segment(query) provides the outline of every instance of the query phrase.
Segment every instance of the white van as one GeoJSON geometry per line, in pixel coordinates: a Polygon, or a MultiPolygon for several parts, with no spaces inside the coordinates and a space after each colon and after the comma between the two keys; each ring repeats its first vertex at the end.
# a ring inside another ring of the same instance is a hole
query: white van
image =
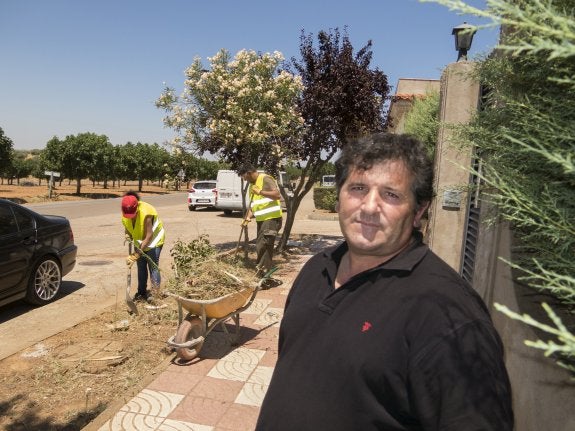
{"type": "MultiPolygon", "coordinates": [[[[233,170],[219,170],[217,174],[217,179],[218,197],[216,203],[215,208],[219,210],[223,210],[225,215],[230,215],[234,211],[243,211],[242,194],[242,189],[246,189],[247,193],[246,182],[233,170]]],[[[249,200],[248,197],[246,200],[246,206],[249,200]]]]}
{"type": "MultiPolygon", "coordinates": [[[[215,208],[219,210],[223,210],[225,215],[231,215],[233,211],[243,211],[242,196],[242,189],[244,189],[246,194],[246,206],[249,202],[249,196],[246,182],[233,170],[219,170],[217,176],[218,197],[216,203],[215,208]]],[[[280,180],[278,185],[281,187],[288,187],[288,178],[286,173],[282,171],[280,174],[280,180]]],[[[293,196],[293,193],[287,189],[288,196],[293,196]]],[[[285,210],[285,204],[283,201],[282,206],[285,210]]]]}

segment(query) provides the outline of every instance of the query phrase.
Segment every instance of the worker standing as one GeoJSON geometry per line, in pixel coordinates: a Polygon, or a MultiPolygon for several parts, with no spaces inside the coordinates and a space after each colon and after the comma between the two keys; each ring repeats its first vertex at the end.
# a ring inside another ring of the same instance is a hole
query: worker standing
{"type": "Polygon", "coordinates": [[[244,227],[250,222],[252,218],[255,218],[257,225],[256,254],[257,252],[256,265],[257,272],[259,276],[263,276],[272,268],[275,239],[282,226],[282,214],[280,198],[281,198],[280,191],[274,178],[267,174],[258,172],[256,168],[252,164],[246,163],[240,167],[237,171],[242,178],[249,183],[250,206],[242,223],[244,227]]]}
{"type": "Polygon", "coordinates": [[[159,268],[159,259],[165,237],[163,224],[156,210],[151,204],[141,201],[139,195],[135,192],[129,191],[122,197],[122,220],[125,230],[126,238],[134,244],[136,250],[127,257],[127,265],[131,267],[136,261],[138,270],[138,290],[133,301],[141,300],[151,302],[154,296],[158,298],[161,279],[159,268]],[[147,292],[148,272],[152,286],[152,295],[147,292]],[[144,253],[148,257],[141,257],[144,253]]]}

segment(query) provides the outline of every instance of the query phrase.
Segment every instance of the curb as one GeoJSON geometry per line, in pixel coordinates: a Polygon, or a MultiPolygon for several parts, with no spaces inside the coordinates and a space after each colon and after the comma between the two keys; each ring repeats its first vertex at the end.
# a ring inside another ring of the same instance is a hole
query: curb
{"type": "Polygon", "coordinates": [[[337,221],[339,220],[338,215],[337,213],[310,213],[312,214],[308,214],[307,218],[311,220],[322,220],[333,221],[337,221]]]}

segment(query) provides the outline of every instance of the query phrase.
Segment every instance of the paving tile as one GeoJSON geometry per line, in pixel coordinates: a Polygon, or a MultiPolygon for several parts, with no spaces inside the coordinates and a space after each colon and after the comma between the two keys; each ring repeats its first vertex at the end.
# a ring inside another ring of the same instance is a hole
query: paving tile
{"type": "Polygon", "coordinates": [[[167,419],[156,429],[159,431],[213,431],[215,427],[204,425],[191,423],[167,419]]]}
{"type": "Polygon", "coordinates": [[[247,381],[249,383],[254,383],[262,385],[269,385],[273,372],[273,367],[263,366],[258,366],[251,375],[247,381]]]}
{"type": "Polygon", "coordinates": [[[99,428],[98,431],[123,431],[127,430],[150,431],[158,429],[163,420],[163,418],[141,414],[132,413],[132,412],[119,411],[116,415],[99,428]]]}
{"type": "Polygon", "coordinates": [[[265,354],[260,361],[260,366],[275,367],[275,366],[277,362],[278,355],[277,350],[277,339],[273,348],[268,349],[265,354]]]}
{"type": "Polygon", "coordinates": [[[206,376],[193,388],[187,396],[199,397],[228,402],[233,402],[242,387],[243,383],[238,381],[216,378],[206,376]]]}
{"type": "Polygon", "coordinates": [[[199,354],[200,358],[215,359],[220,359],[230,352],[234,348],[231,344],[229,335],[222,332],[211,332],[208,336],[199,354]]]}
{"type": "Polygon", "coordinates": [[[253,406],[233,404],[218,423],[214,431],[253,431],[255,427],[259,413],[259,408],[253,406]]]}
{"type": "Polygon", "coordinates": [[[147,389],[158,391],[163,391],[186,395],[203,377],[202,375],[194,374],[186,374],[179,372],[165,371],[147,386],[147,389]]]}
{"type": "Polygon", "coordinates": [[[251,349],[242,347],[238,347],[229,353],[220,360],[225,361],[230,361],[240,363],[249,364],[253,364],[257,365],[259,361],[263,356],[266,353],[257,349],[251,349]]]}
{"type": "Polygon", "coordinates": [[[224,401],[194,396],[187,396],[170,414],[168,419],[184,422],[214,427],[224,416],[230,407],[232,403],[224,401]]]}
{"type": "Polygon", "coordinates": [[[247,341],[243,345],[243,347],[262,351],[266,351],[270,349],[277,349],[278,341],[278,337],[272,338],[257,337],[247,341]]]}
{"type": "Polygon", "coordinates": [[[174,393],[155,391],[147,389],[144,389],[125,405],[120,410],[125,412],[136,413],[147,415],[163,417],[167,417],[169,413],[173,410],[184,397],[183,395],[174,393]]]}
{"type": "Polygon", "coordinates": [[[266,392],[269,385],[265,385],[254,383],[246,383],[234,401],[235,403],[240,404],[261,407],[262,402],[266,392]]]}
{"type": "Polygon", "coordinates": [[[250,376],[235,400],[235,403],[260,407],[270,382],[274,367],[258,366],[250,376]]]}
{"type": "Polygon", "coordinates": [[[283,316],[283,308],[268,307],[265,312],[260,315],[258,319],[253,324],[264,326],[272,325],[275,326],[277,325],[279,328],[279,324],[283,316]]]}
{"type": "Polygon", "coordinates": [[[205,376],[209,370],[213,368],[219,359],[201,358],[196,358],[192,361],[176,362],[172,363],[167,367],[166,371],[171,372],[183,374],[188,374],[205,376]]]}
{"type": "Polygon", "coordinates": [[[246,313],[247,310],[240,314],[240,323],[241,329],[252,326],[253,321],[256,320],[259,314],[251,313],[246,313]]]}
{"type": "Polygon", "coordinates": [[[241,313],[242,318],[244,314],[253,314],[258,315],[270,304],[271,300],[269,299],[261,299],[256,297],[250,306],[245,310],[241,313]]]}
{"type": "Polygon", "coordinates": [[[209,377],[220,379],[225,379],[246,382],[258,364],[245,363],[230,361],[220,360],[217,364],[208,374],[209,377]]]}
{"type": "Polygon", "coordinates": [[[283,295],[276,295],[272,298],[268,308],[279,308],[283,310],[285,305],[285,294],[281,294],[283,295]]]}

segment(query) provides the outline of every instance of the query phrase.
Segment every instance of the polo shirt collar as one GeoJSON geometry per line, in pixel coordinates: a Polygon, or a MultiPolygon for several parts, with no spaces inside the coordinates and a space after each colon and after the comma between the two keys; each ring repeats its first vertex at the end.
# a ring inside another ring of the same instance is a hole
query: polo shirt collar
{"type": "MultiPolygon", "coordinates": [[[[428,247],[422,241],[423,235],[418,231],[414,231],[412,237],[412,244],[406,249],[391,259],[367,271],[380,270],[404,271],[411,272],[416,265],[420,262],[428,251],[428,247]]],[[[330,269],[337,269],[343,256],[348,250],[348,245],[346,240],[343,243],[333,248],[328,249],[324,251],[324,257],[330,262],[326,266],[330,269]]]]}

